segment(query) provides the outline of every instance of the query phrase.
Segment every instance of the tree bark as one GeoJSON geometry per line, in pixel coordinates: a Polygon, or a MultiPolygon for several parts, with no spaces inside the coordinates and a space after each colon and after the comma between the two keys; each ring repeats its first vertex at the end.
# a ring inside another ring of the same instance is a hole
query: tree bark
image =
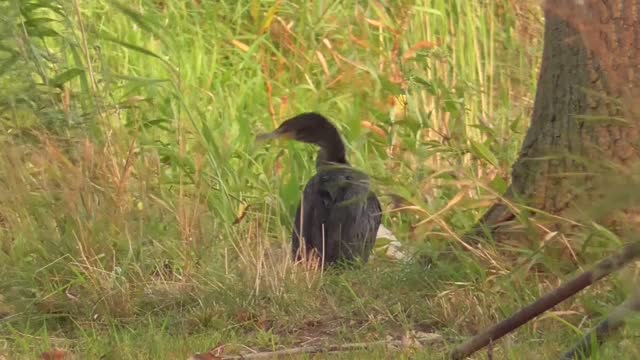
{"type": "Polygon", "coordinates": [[[633,169],[640,164],[638,116],[638,90],[640,82],[640,0],[565,0],[544,2],[545,24],[543,57],[530,127],[524,140],[519,157],[512,169],[512,182],[504,197],[506,201],[498,202],[487,211],[475,229],[468,234],[467,240],[474,243],[487,236],[487,229],[498,243],[507,239],[520,242],[527,237],[521,226],[515,226],[518,212],[510,203],[523,203],[529,208],[536,209],[536,224],[544,223],[546,229],[567,232],[576,224],[558,219],[564,217],[579,221],[585,214],[615,231],[622,231],[622,225],[637,225],[638,204],[626,204],[623,214],[617,211],[613,217],[602,208],[597,212],[592,205],[604,198],[608,191],[630,182],[633,169]]]}

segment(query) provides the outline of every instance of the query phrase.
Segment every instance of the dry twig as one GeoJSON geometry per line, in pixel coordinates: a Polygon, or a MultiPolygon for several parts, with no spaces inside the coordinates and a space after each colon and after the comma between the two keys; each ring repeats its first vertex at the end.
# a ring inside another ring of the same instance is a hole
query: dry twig
{"type": "Polygon", "coordinates": [[[364,350],[380,346],[384,346],[388,349],[397,349],[406,348],[412,346],[420,347],[442,341],[443,339],[441,335],[432,333],[419,333],[413,338],[406,337],[399,340],[387,340],[362,343],[353,343],[334,345],[303,346],[276,351],[258,352],[239,355],[221,356],[219,355],[197,354],[193,356],[188,360],[213,359],[227,360],[244,359],[265,359],[276,358],[282,356],[287,356],[305,354],[347,352],[364,350]]]}
{"type": "Polygon", "coordinates": [[[591,354],[592,344],[596,343],[601,346],[604,340],[616,330],[622,327],[630,314],[636,313],[640,312],[640,290],[637,289],[629,296],[625,302],[619,305],[602,321],[592,330],[588,333],[569,350],[563,356],[563,360],[567,360],[588,358],[591,354]]]}
{"type": "Polygon", "coordinates": [[[510,317],[502,321],[490,328],[486,331],[477,335],[454,349],[450,356],[451,359],[463,359],[492,342],[493,342],[528,322],[535,317],[570,297],[599,280],[605,277],[624,266],[636,258],[640,256],[640,242],[635,241],[624,247],[622,251],[608,257],[601,261],[592,269],[583,273],[519,311],[510,317]]]}

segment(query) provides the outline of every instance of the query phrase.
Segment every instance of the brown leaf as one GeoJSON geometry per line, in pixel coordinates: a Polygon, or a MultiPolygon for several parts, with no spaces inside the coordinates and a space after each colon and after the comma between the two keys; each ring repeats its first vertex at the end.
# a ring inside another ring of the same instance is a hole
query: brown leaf
{"type": "Polygon", "coordinates": [[[358,38],[350,34],[350,40],[357,45],[366,49],[370,49],[370,45],[364,40],[358,38]]]}
{"type": "Polygon", "coordinates": [[[437,47],[437,43],[424,40],[426,41],[421,41],[417,43],[406,52],[403,56],[403,60],[407,60],[411,59],[415,57],[417,52],[424,49],[432,49],[436,47],[437,47]]]}
{"type": "Polygon", "coordinates": [[[248,52],[250,48],[249,46],[238,40],[233,39],[231,42],[233,45],[239,49],[244,52],[248,52]]]}
{"type": "Polygon", "coordinates": [[[327,78],[329,78],[330,74],[327,63],[323,55],[320,51],[316,51],[316,54],[318,59],[327,78]]]}
{"type": "Polygon", "coordinates": [[[367,129],[381,137],[386,137],[386,133],[383,129],[372,123],[368,121],[364,120],[365,121],[361,121],[361,126],[367,129]]]}

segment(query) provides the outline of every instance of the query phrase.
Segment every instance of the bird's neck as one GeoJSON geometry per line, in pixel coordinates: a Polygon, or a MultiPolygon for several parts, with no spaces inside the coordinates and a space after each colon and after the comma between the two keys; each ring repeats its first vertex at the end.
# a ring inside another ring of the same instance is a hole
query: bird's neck
{"type": "Polygon", "coordinates": [[[328,165],[335,164],[349,165],[346,159],[345,147],[341,140],[339,143],[325,144],[319,144],[320,148],[317,156],[316,163],[317,168],[328,165]]]}

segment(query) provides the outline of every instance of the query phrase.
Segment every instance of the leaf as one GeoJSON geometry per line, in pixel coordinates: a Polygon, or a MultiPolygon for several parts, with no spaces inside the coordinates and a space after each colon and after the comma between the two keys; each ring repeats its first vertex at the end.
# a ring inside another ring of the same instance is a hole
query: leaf
{"type": "Polygon", "coordinates": [[[61,87],[64,83],[68,82],[74,78],[83,74],[84,74],[84,70],[79,68],[71,68],[61,73],[54,77],[51,81],[51,85],[55,87],[61,87]]]}
{"type": "Polygon", "coordinates": [[[11,54],[18,54],[18,52],[14,49],[1,43],[0,44],[0,51],[5,52],[11,54]]]}
{"type": "MultiPolygon", "coordinates": [[[[163,33],[155,30],[158,29],[163,29],[162,25],[161,25],[151,18],[147,17],[133,9],[117,1],[111,1],[110,4],[132,20],[134,22],[142,29],[158,37],[162,42],[166,44],[167,42],[166,38],[163,33]]],[[[168,36],[171,36],[170,32],[168,36]]]]}
{"type": "Polygon", "coordinates": [[[40,26],[36,27],[27,27],[27,33],[32,37],[37,37],[41,38],[50,37],[62,37],[59,33],[52,29],[48,27],[43,26],[40,26]]]}
{"type": "Polygon", "coordinates": [[[497,136],[495,130],[481,123],[477,123],[479,124],[473,124],[467,125],[472,128],[476,128],[483,132],[486,135],[490,136],[490,137],[495,139],[497,136]]]}
{"type": "MultiPolygon", "coordinates": [[[[386,77],[380,77],[380,80],[382,88],[387,91],[391,93],[401,93],[403,90],[399,85],[392,82],[386,77]]],[[[370,73],[374,73],[373,71],[370,73]]]]}
{"type": "Polygon", "coordinates": [[[247,52],[249,52],[250,48],[249,46],[238,40],[234,39],[232,39],[231,42],[235,47],[246,53],[247,52]]]}
{"type": "Polygon", "coordinates": [[[39,25],[44,24],[51,22],[59,22],[61,21],[52,18],[48,18],[45,17],[41,18],[33,18],[29,19],[24,22],[24,25],[28,27],[35,27],[39,25]]]}
{"type": "Polygon", "coordinates": [[[25,18],[29,18],[31,14],[40,9],[48,9],[59,15],[64,17],[65,13],[61,5],[56,4],[51,1],[29,2],[25,1],[21,7],[21,13],[25,18]]]}
{"type": "Polygon", "coordinates": [[[253,0],[250,7],[250,14],[252,18],[252,19],[257,20],[260,14],[261,2],[260,0],[253,0]]]}
{"type": "Polygon", "coordinates": [[[518,116],[509,124],[509,129],[513,132],[517,134],[519,134],[522,132],[520,131],[521,125],[520,127],[521,118],[522,117],[518,116]]]}
{"type": "Polygon", "coordinates": [[[381,137],[386,138],[386,133],[383,129],[372,123],[368,121],[364,120],[360,122],[360,123],[363,128],[367,129],[372,132],[381,137]]]}
{"type": "Polygon", "coordinates": [[[111,36],[104,34],[103,33],[100,37],[105,40],[122,46],[131,50],[150,56],[156,58],[160,60],[167,65],[171,69],[175,68],[169,62],[159,55],[151,51],[140,46],[123,41],[111,36]]]}
{"type": "MultiPolygon", "coordinates": [[[[380,25],[382,25],[390,29],[394,29],[394,24],[392,20],[383,5],[379,3],[373,2],[372,6],[371,7],[374,12],[377,16],[379,20],[380,25]]],[[[376,20],[371,19],[371,23],[375,22],[376,20]]]]}
{"type": "Polygon", "coordinates": [[[507,191],[508,186],[507,182],[501,177],[497,176],[490,182],[489,186],[495,191],[499,194],[503,194],[507,191]]]}
{"type": "Polygon", "coordinates": [[[140,85],[150,85],[158,83],[163,83],[170,82],[170,79],[155,78],[151,78],[135,76],[130,75],[113,73],[109,73],[108,75],[105,75],[105,77],[121,80],[125,80],[130,83],[136,83],[140,85]]]}
{"type": "Polygon", "coordinates": [[[424,40],[426,41],[420,41],[413,46],[406,52],[404,53],[403,58],[405,61],[416,57],[417,53],[422,50],[429,50],[434,49],[438,45],[434,42],[428,41],[424,40]]]}
{"type": "Polygon", "coordinates": [[[14,54],[8,58],[0,64],[0,76],[4,75],[5,73],[9,71],[12,66],[17,62],[19,58],[19,54],[14,54]]]}
{"type": "Polygon", "coordinates": [[[158,118],[160,119],[155,119],[143,122],[141,125],[144,129],[157,128],[165,131],[170,133],[174,130],[169,127],[171,123],[169,119],[163,118],[158,118]]]}
{"type": "Polygon", "coordinates": [[[595,234],[600,236],[607,240],[608,242],[613,243],[619,245],[623,244],[622,243],[621,239],[614,233],[610,230],[603,226],[595,222],[592,222],[591,226],[592,225],[594,229],[595,234]]]}
{"type": "Polygon", "coordinates": [[[375,246],[375,250],[380,252],[381,253],[385,252],[387,247],[393,240],[388,238],[383,237],[379,237],[377,238],[376,239],[375,246]]]}
{"type": "Polygon", "coordinates": [[[470,151],[477,157],[486,161],[492,165],[498,167],[498,160],[491,150],[483,144],[476,141],[472,139],[469,139],[470,145],[470,151]]]}
{"type": "Polygon", "coordinates": [[[269,10],[266,15],[261,29],[261,33],[265,33],[269,28],[279,8],[282,1],[280,0],[275,3],[269,10]]]}

